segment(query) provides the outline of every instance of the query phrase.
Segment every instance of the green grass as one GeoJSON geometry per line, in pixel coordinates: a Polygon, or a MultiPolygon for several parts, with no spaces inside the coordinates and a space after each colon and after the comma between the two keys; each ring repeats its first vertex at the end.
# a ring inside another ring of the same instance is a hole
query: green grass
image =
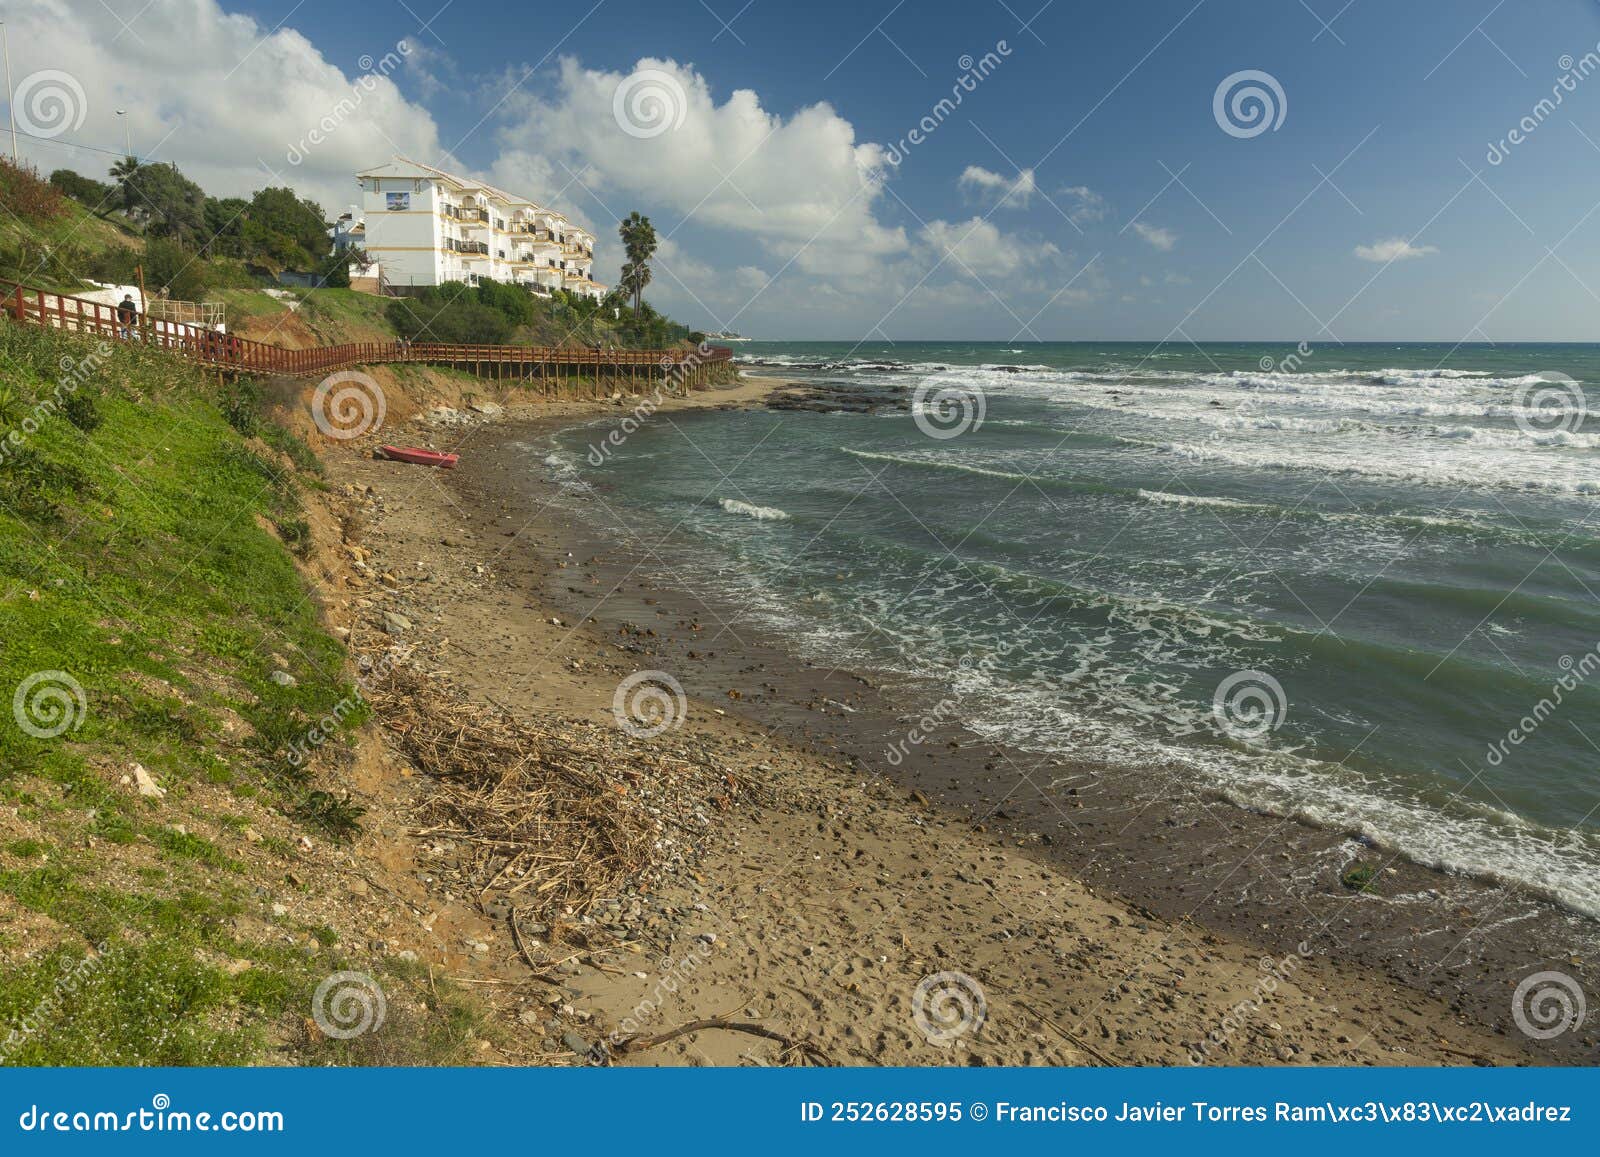
{"type": "Polygon", "coordinates": [[[387,299],[348,289],[322,288],[305,292],[303,296],[302,314],[309,325],[330,344],[359,341],[393,341],[397,336],[386,315],[387,299]]]}
{"type": "MultiPolygon", "coordinates": [[[[0,702],[36,672],[56,672],[77,725],[52,738],[28,734],[8,710],[0,710],[0,801],[36,832],[0,848],[0,896],[57,924],[60,946],[0,973],[0,1038],[46,1003],[45,1025],[4,1055],[11,1063],[138,1064],[234,1063],[261,1059],[303,1015],[315,983],[339,965],[334,943],[306,938],[314,952],[236,939],[234,918],[263,908],[262,889],[278,889],[280,871],[257,881],[237,854],[245,821],[215,797],[266,802],[326,842],[329,825],[356,823],[360,810],[325,793],[306,806],[310,784],[290,775],[281,750],[351,691],[344,678],[345,649],[321,627],[316,604],[272,526],[302,549],[310,541],[298,495],[314,481],[314,454],[296,454],[307,470],[277,464],[229,423],[216,383],[156,352],[114,343],[79,392],[93,394],[101,421],[88,431],[48,409],[35,432],[0,448],[0,702]],[[168,791],[158,804],[118,783],[136,761],[168,791]],[[239,715],[256,730],[248,745],[222,739],[223,713],[239,715]],[[270,680],[274,653],[287,658],[297,684],[284,688],[270,680]],[[219,961],[249,960],[250,968],[231,973],[219,961]],[[95,944],[105,944],[105,957],[81,964],[95,944]],[[69,684],[82,688],[80,716],[69,684]]],[[[82,358],[95,347],[82,339],[0,322],[0,377],[31,415],[52,395],[63,357],[82,358]]]]}
{"type": "Polygon", "coordinates": [[[22,221],[10,213],[0,213],[0,277],[19,279],[41,288],[71,290],[81,287],[77,272],[82,270],[88,257],[113,248],[142,247],[143,240],[127,226],[105,216],[96,215],[70,198],[64,198],[62,213],[54,219],[22,221]]]}

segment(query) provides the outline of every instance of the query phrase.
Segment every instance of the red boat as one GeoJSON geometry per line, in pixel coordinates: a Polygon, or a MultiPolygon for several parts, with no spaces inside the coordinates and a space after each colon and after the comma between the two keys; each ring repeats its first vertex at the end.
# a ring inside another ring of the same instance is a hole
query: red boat
{"type": "Polygon", "coordinates": [[[383,445],[378,448],[379,453],[384,457],[392,460],[447,469],[453,468],[458,464],[459,456],[453,453],[443,453],[416,447],[401,447],[390,445],[383,445]]]}

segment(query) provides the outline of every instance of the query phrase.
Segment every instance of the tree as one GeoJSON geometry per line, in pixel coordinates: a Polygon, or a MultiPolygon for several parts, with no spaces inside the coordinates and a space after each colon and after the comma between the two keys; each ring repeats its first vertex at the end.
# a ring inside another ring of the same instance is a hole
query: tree
{"type": "Polygon", "coordinates": [[[654,228],[649,219],[635,211],[619,224],[619,234],[628,260],[622,269],[622,287],[633,296],[635,315],[640,311],[643,289],[651,281],[651,271],[648,264],[657,247],[658,241],[654,228]]]}
{"type": "Polygon", "coordinates": [[[298,197],[292,189],[285,187],[268,187],[256,192],[250,202],[248,216],[252,227],[246,230],[247,236],[254,235],[264,247],[275,255],[287,257],[290,263],[302,268],[310,267],[328,252],[332,243],[322,209],[313,201],[298,197]]]}
{"type": "Polygon", "coordinates": [[[205,249],[209,255],[243,258],[249,255],[242,231],[250,203],[239,197],[214,198],[207,197],[203,211],[206,237],[205,249]]]}
{"type": "Polygon", "coordinates": [[[98,210],[104,207],[114,192],[113,186],[81,175],[70,169],[57,169],[49,176],[49,182],[66,195],[93,210],[98,210]]]}
{"type": "Polygon", "coordinates": [[[199,301],[204,297],[207,288],[206,265],[180,244],[170,240],[155,238],[147,242],[143,261],[146,286],[153,293],[164,288],[174,300],[199,301]]]}
{"type": "Polygon", "coordinates": [[[197,184],[184,176],[173,163],[141,165],[131,156],[113,166],[111,173],[122,185],[124,206],[129,212],[147,217],[147,235],[198,245],[205,239],[205,193],[197,184]]]}
{"type": "Polygon", "coordinates": [[[111,166],[109,174],[113,179],[121,195],[122,207],[125,211],[132,210],[137,202],[137,195],[134,191],[134,180],[142,167],[136,157],[128,156],[111,166]]]}

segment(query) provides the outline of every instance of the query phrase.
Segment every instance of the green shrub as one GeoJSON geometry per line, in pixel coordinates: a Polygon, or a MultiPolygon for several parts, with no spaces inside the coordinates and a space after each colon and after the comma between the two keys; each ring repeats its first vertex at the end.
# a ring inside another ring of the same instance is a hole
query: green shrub
{"type": "Polygon", "coordinates": [[[94,394],[80,388],[66,398],[62,406],[62,412],[69,422],[85,433],[90,433],[99,428],[103,420],[94,394]]]}

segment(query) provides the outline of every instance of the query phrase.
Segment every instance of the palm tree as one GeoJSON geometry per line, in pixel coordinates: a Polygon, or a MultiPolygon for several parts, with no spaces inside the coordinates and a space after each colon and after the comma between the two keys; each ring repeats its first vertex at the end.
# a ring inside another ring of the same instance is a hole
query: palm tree
{"type": "Polygon", "coordinates": [[[633,296],[636,319],[639,311],[639,302],[644,288],[652,280],[652,274],[648,265],[642,263],[628,262],[622,266],[619,287],[625,296],[633,296]]]}
{"type": "Polygon", "coordinates": [[[114,179],[121,192],[124,211],[133,209],[136,199],[133,182],[142,167],[137,158],[129,156],[117,162],[111,167],[109,175],[114,179]]]}
{"type": "Polygon", "coordinates": [[[641,309],[643,288],[651,281],[651,271],[648,263],[656,250],[658,242],[654,228],[649,219],[635,211],[619,224],[619,233],[628,260],[622,271],[622,286],[633,295],[635,316],[641,309]]]}

